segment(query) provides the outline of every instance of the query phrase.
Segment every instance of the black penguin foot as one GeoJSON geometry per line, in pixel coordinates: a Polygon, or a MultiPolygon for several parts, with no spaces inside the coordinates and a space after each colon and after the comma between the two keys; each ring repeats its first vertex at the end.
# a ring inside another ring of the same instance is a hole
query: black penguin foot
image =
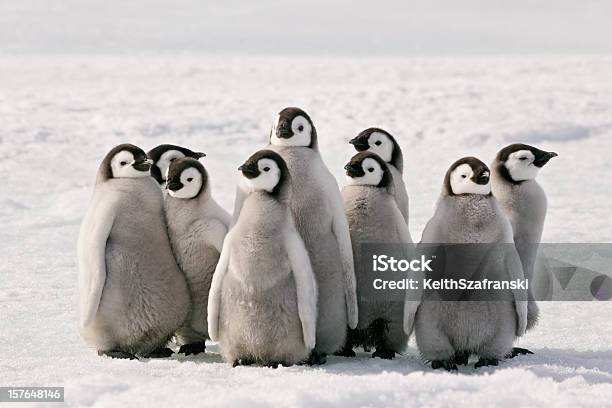
{"type": "Polygon", "coordinates": [[[494,358],[481,358],[475,363],[474,368],[476,368],[488,366],[498,366],[499,360],[494,358]]]}
{"type": "Polygon", "coordinates": [[[240,365],[245,366],[249,366],[255,364],[255,360],[251,359],[238,359],[233,362],[232,366],[235,367],[240,365]]]}
{"type": "Polygon", "coordinates": [[[371,352],[371,347],[367,346],[363,346],[364,353],[365,352],[371,352]]]}
{"type": "Polygon", "coordinates": [[[173,355],[174,353],[170,348],[164,347],[160,347],[152,352],[148,355],[145,357],[150,358],[167,358],[173,355]]]}
{"type": "Polygon", "coordinates": [[[351,348],[353,347],[343,346],[342,349],[339,350],[334,353],[335,356],[348,357],[355,357],[356,355],[355,351],[351,348]]]}
{"type": "Polygon", "coordinates": [[[431,365],[432,369],[438,369],[442,368],[446,370],[447,371],[454,371],[458,370],[457,365],[451,360],[433,360],[432,362],[431,360],[431,365]]]}
{"type": "Polygon", "coordinates": [[[277,369],[279,365],[279,363],[267,363],[265,364],[264,365],[264,366],[270,368],[277,369]]]}
{"type": "Polygon", "coordinates": [[[527,349],[522,348],[514,347],[510,353],[505,356],[507,358],[512,358],[522,355],[534,354],[533,352],[527,349]]]}
{"type": "Polygon", "coordinates": [[[180,348],[178,352],[180,354],[185,354],[185,356],[194,355],[196,355],[200,353],[204,353],[206,348],[205,346],[205,342],[196,342],[198,343],[193,343],[187,344],[180,346],[180,348]]]}
{"type": "Polygon", "coordinates": [[[456,352],[453,358],[453,362],[458,365],[466,365],[468,364],[469,358],[471,353],[464,351],[459,351],[461,352],[456,352]]]}
{"type": "Polygon", "coordinates": [[[307,361],[307,364],[312,366],[313,365],[321,365],[326,363],[326,359],[327,355],[325,353],[315,352],[317,351],[312,351],[307,361]]]}
{"type": "Polygon", "coordinates": [[[396,353],[393,351],[388,349],[382,348],[377,348],[375,352],[371,354],[373,359],[374,358],[389,359],[389,360],[394,358],[396,353]]]}
{"type": "Polygon", "coordinates": [[[134,355],[130,353],[118,350],[112,350],[108,351],[98,351],[98,356],[105,356],[116,359],[126,359],[133,360],[138,358],[134,355]]]}

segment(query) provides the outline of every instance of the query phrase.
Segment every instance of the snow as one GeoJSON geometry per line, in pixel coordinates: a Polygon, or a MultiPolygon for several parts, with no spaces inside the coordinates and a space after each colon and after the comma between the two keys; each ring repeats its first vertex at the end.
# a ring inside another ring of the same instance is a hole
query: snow
{"type": "Polygon", "coordinates": [[[221,406],[474,406],[604,406],[612,403],[612,302],[541,303],[542,319],[537,327],[518,342],[537,354],[506,361],[496,368],[461,368],[459,374],[435,372],[421,362],[413,340],[404,355],[393,361],[382,361],[361,353],[356,360],[332,356],[326,366],[278,368],[232,367],[222,362],[213,343],[204,356],[135,362],[100,358],[80,340],[77,330],[76,301],[76,242],[79,222],[86,208],[100,160],[116,143],[133,142],[146,150],[161,143],[175,143],[208,153],[203,161],[210,174],[215,198],[231,212],[239,165],[265,142],[276,113],[285,106],[302,106],[317,125],[323,158],[343,185],[342,167],[354,152],[347,141],[368,126],[387,128],[399,141],[405,156],[405,179],[411,199],[411,234],[417,240],[433,210],[447,166],[462,155],[475,155],[489,163],[501,146],[520,140],[559,153],[538,176],[550,199],[543,242],[611,242],[612,230],[609,218],[612,138],[612,57],[555,57],[368,58],[185,56],[0,55],[0,171],[4,177],[0,197],[0,238],[3,261],[0,265],[0,385],[65,386],[67,406],[161,406],[176,405],[221,406]]]}

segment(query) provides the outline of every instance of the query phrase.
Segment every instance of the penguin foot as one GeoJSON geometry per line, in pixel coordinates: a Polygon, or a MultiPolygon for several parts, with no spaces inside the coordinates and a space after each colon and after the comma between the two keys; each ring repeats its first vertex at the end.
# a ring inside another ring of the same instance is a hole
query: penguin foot
{"type": "Polygon", "coordinates": [[[180,350],[179,348],[178,354],[185,354],[185,356],[194,355],[196,355],[200,353],[204,353],[206,348],[205,346],[205,342],[196,342],[198,343],[193,343],[187,344],[180,346],[180,350]]]}
{"type": "Polygon", "coordinates": [[[312,366],[313,365],[321,365],[326,363],[326,359],[327,355],[323,353],[312,351],[307,361],[307,364],[312,366]]]}
{"type": "Polygon", "coordinates": [[[453,362],[458,365],[467,365],[469,360],[470,355],[471,353],[465,351],[461,351],[456,353],[453,358],[453,362]]]}
{"type": "Polygon", "coordinates": [[[533,352],[527,349],[522,348],[514,347],[510,353],[505,356],[507,358],[512,358],[522,355],[534,354],[533,352]]]}
{"type": "Polygon", "coordinates": [[[238,359],[233,362],[232,367],[235,367],[240,365],[245,366],[249,366],[255,364],[255,360],[249,359],[238,359]]]}
{"type": "Polygon", "coordinates": [[[433,360],[432,362],[431,360],[431,365],[432,369],[438,369],[442,368],[446,370],[447,371],[454,371],[458,370],[457,365],[451,360],[433,360]]]}
{"type": "Polygon", "coordinates": [[[491,359],[485,358],[481,358],[475,363],[474,368],[477,368],[487,366],[498,366],[499,360],[494,358],[489,358],[491,359]]]}
{"type": "Polygon", "coordinates": [[[264,366],[270,368],[277,369],[279,365],[279,363],[267,363],[265,364],[264,365],[264,366]]]}
{"type": "Polygon", "coordinates": [[[388,359],[390,360],[394,358],[396,353],[393,351],[388,349],[382,348],[383,349],[377,348],[375,352],[373,353],[372,354],[372,358],[376,358],[377,357],[383,359],[388,359]]]}
{"type": "Polygon", "coordinates": [[[371,347],[367,346],[363,346],[364,353],[365,352],[371,352],[371,347]]]}
{"type": "Polygon", "coordinates": [[[173,355],[174,353],[170,348],[164,347],[160,347],[152,352],[148,355],[145,357],[150,358],[167,358],[173,355]]]}
{"type": "Polygon", "coordinates": [[[98,351],[98,356],[105,356],[116,359],[125,359],[134,360],[138,358],[134,355],[130,353],[118,350],[112,350],[108,351],[98,351]]]}
{"type": "Polygon", "coordinates": [[[350,347],[344,346],[343,347],[343,348],[339,350],[334,353],[335,356],[348,357],[355,357],[356,355],[355,351],[350,347]]]}

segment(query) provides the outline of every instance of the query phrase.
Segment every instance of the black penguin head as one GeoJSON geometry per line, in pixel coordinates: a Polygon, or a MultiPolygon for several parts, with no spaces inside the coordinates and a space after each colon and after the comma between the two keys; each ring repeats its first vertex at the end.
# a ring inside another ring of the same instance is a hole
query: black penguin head
{"type": "Polygon", "coordinates": [[[447,195],[451,196],[468,194],[479,195],[491,195],[490,178],[490,171],[487,165],[480,160],[474,157],[465,157],[458,160],[452,164],[445,175],[444,186],[444,191],[447,195]]]}
{"type": "Polygon", "coordinates": [[[373,186],[383,188],[391,188],[393,184],[392,176],[385,161],[378,155],[370,151],[364,151],[358,153],[351,158],[344,168],[346,170],[347,182],[350,185],[373,186]]]}
{"type": "Polygon", "coordinates": [[[519,143],[507,146],[498,152],[495,163],[496,169],[507,181],[516,184],[523,181],[535,179],[540,169],[552,158],[557,156],[557,153],[544,151],[529,145],[519,143]]]}
{"type": "Polygon", "coordinates": [[[401,148],[393,136],[385,130],[378,128],[368,128],[360,133],[354,138],[349,141],[357,151],[370,151],[377,154],[386,162],[391,164],[401,172],[403,171],[403,157],[401,148]]]}
{"type": "Polygon", "coordinates": [[[154,163],[151,169],[151,174],[161,185],[166,179],[166,174],[171,163],[175,160],[187,157],[198,159],[207,155],[202,152],[194,152],[189,149],[180,146],[168,144],[162,144],[150,150],[147,155],[154,163]]]}
{"type": "Polygon", "coordinates": [[[175,198],[186,199],[190,199],[198,197],[204,191],[206,191],[208,184],[208,173],[202,164],[196,159],[189,157],[174,160],[169,167],[166,187],[169,195],[175,198]]]}
{"type": "Polygon", "coordinates": [[[138,147],[132,144],[122,144],[113,148],[104,158],[99,170],[98,181],[104,181],[113,178],[137,178],[150,176],[151,160],[148,159],[144,151],[138,147]]]}
{"type": "Polygon", "coordinates": [[[270,150],[260,150],[252,155],[245,163],[238,168],[242,173],[248,187],[251,192],[258,191],[264,191],[273,195],[278,195],[286,184],[289,177],[289,172],[286,163],[278,153],[270,150]]]}
{"type": "Polygon", "coordinates": [[[270,144],[280,146],[289,146],[317,148],[317,136],[316,129],[309,115],[300,108],[293,107],[289,107],[284,109],[279,113],[273,126],[270,136],[270,144]]]}

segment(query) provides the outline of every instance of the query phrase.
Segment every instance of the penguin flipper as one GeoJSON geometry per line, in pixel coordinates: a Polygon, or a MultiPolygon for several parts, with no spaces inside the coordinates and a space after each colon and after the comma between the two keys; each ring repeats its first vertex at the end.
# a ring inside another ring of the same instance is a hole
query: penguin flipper
{"type": "Polygon", "coordinates": [[[290,226],[286,231],[284,240],[296,286],[298,310],[299,315],[302,326],[304,343],[308,349],[314,349],[316,338],[317,300],[317,289],[315,276],[312,270],[309,254],[301,237],[292,222],[290,226]]]}
{"type": "MultiPolygon", "coordinates": [[[[516,335],[520,337],[525,333],[528,321],[528,290],[515,289],[513,290],[515,310],[517,317],[517,324],[516,335]]],[[[525,278],[520,258],[513,244],[502,244],[507,247],[505,257],[505,265],[509,275],[509,279],[514,280],[518,279],[522,280],[525,278]]]]}
{"type": "Polygon", "coordinates": [[[218,341],[219,335],[218,331],[219,327],[219,319],[221,296],[223,283],[229,263],[229,256],[231,241],[231,230],[225,237],[220,255],[212,280],[209,294],[207,307],[208,323],[208,333],[211,340],[218,341]]]}
{"type": "Polygon", "coordinates": [[[236,197],[234,203],[234,209],[233,213],[231,217],[231,221],[230,226],[234,226],[238,219],[245,200],[249,193],[247,188],[246,183],[242,177],[236,189],[236,197]]]}
{"type": "Polygon", "coordinates": [[[352,248],[348,223],[343,206],[343,202],[336,184],[335,189],[338,193],[338,199],[332,200],[333,216],[333,223],[332,230],[338,244],[344,276],[345,284],[345,296],[347,308],[348,326],[352,329],[356,328],[358,321],[358,311],[356,291],[356,280],[352,248]]]}
{"type": "Polygon", "coordinates": [[[80,324],[82,328],[89,326],[96,316],[106,279],[106,244],[116,216],[116,202],[114,197],[104,197],[100,195],[93,198],[92,205],[83,222],[79,236],[78,248],[79,266],[79,275],[80,317],[80,324]]]}

